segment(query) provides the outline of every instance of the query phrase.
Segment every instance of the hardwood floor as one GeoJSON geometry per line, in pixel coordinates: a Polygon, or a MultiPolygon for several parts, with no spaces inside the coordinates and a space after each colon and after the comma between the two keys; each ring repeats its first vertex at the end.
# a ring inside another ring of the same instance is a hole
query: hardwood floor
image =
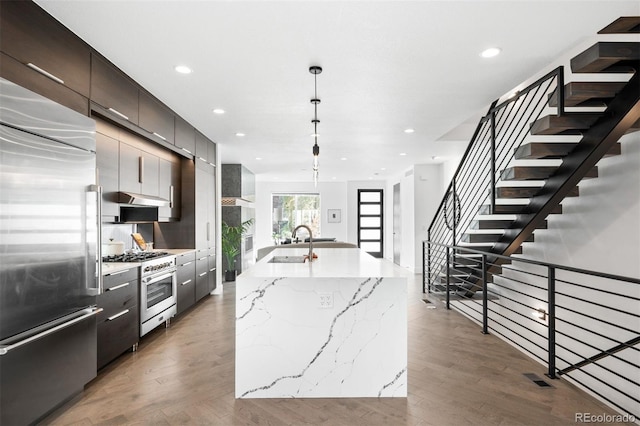
{"type": "Polygon", "coordinates": [[[448,311],[437,301],[430,305],[422,301],[420,275],[409,277],[408,323],[409,339],[409,396],[404,398],[294,399],[253,399],[235,400],[234,395],[235,286],[225,282],[224,295],[210,296],[173,322],[169,329],[159,328],[144,337],[136,353],[127,353],[100,371],[98,377],[87,386],[84,392],[45,418],[41,424],[63,425],[124,424],[173,425],[199,424],[206,425],[396,425],[564,425],[575,423],[575,413],[614,414],[612,410],[563,380],[551,380],[544,377],[545,368],[494,336],[481,334],[479,327],[455,311],[448,311]],[[525,377],[523,373],[535,373],[553,386],[543,389],[525,377]]]}

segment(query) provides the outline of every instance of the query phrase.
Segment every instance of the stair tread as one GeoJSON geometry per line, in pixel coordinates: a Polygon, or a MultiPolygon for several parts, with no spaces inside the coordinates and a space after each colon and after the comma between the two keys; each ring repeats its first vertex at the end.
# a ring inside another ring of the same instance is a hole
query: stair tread
{"type": "MultiPolygon", "coordinates": [[[[493,248],[494,244],[489,244],[473,243],[473,245],[470,244],[472,243],[458,243],[459,247],[462,247],[475,250],[488,252],[493,248]]],[[[521,246],[513,253],[519,254],[523,253],[522,252],[522,247],[521,246]]],[[[463,250],[462,249],[461,253],[465,251],[463,250]]],[[[468,253],[472,253],[470,252],[465,252],[468,253]]]]}
{"type": "MultiPolygon", "coordinates": [[[[472,229],[481,229],[485,230],[498,229],[507,229],[513,224],[514,220],[475,220],[471,222],[470,227],[472,229]]],[[[536,229],[547,229],[547,222],[546,220],[536,229]]]]}
{"type": "MultiPolygon", "coordinates": [[[[523,212],[527,206],[522,204],[500,204],[496,205],[496,209],[495,214],[518,214],[523,212]]],[[[479,209],[479,214],[490,214],[490,205],[482,205],[479,209]]],[[[550,214],[562,214],[562,205],[558,204],[553,210],[550,214]]]]}
{"type": "MultiPolygon", "coordinates": [[[[585,106],[598,106],[605,105],[607,101],[613,98],[626,84],[626,82],[571,82],[566,84],[564,93],[565,97],[564,104],[565,107],[585,106]]],[[[558,106],[557,99],[557,94],[558,88],[549,96],[549,105],[553,107],[558,106]]]]}
{"type": "MultiPolygon", "coordinates": [[[[525,198],[531,198],[538,194],[542,188],[538,187],[521,187],[517,186],[513,187],[496,187],[496,198],[503,198],[507,199],[512,198],[520,199],[525,198]]],[[[577,186],[566,196],[571,197],[579,196],[579,190],[577,186]]]]}
{"type": "Polygon", "coordinates": [[[598,42],[583,52],[571,59],[570,64],[571,70],[575,73],[622,72],[633,72],[633,64],[637,67],[640,60],[640,43],[630,42],[598,42]]]}
{"type": "MultiPolygon", "coordinates": [[[[461,242],[472,243],[495,243],[499,241],[502,237],[504,233],[465,233],[462,237],[461,242]]],[[[534,237],[532,233],[528,238],[523,241],[527,242],[534,242],[534,237]]]]}
{"type": "Polygon", "coordinates": [[[621,34],[636,33],[640,33],[640,16],[633,16],[631,17],[621,17],[617,19],[598,32],[598,34],[621,34]]]}
{"type": "MultiPolygon", "coordinates": [[[[522,166],[514,166],[506,169],[501,172],[501,180],[507,181],[516,180],[547,179],[555,173],[558,167],[552,166],[538,166],[534,167],[522,166]]],[[[593,178],[598,177],[597,166],[591,169],[583,178],[593,178]]]]}
{"type": "Polygon", "coordinates": [[[597,120],[602,114],[598,113],[573,113],[560,116],[554,115],[549,115],[542,117],[531,124],[530,131],[531,135],[541,135],[580,134],[585,130],[589,129],[597,120]]]}
{"type": "MultiPolygon", "coordinates": [[[[517,148],[513,158],[517,159],[560,159],[570,154],[577,145],[577,143],[558,143],[533,142],[524,144],[517,148]]],[[[620,143],[615,143],[604,157],[616,156],[621,154],[621,147],[620,143]]]]}

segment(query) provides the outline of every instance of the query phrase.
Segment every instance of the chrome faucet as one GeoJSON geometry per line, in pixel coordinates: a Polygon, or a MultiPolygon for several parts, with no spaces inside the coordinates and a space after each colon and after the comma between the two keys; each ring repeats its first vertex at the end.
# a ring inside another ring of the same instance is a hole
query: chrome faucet
{"type": "Polygon", "coordinates": [[[309,226],[305,225],[299,225],[293,230],[292,235],[292,239],[296,237],[297,230],[301,228],[305,228],[308,232],[309,236],[309,253],[308,258],[310,263],[311,262],[313,261],[312,238],[312,232],[309,226]]]}

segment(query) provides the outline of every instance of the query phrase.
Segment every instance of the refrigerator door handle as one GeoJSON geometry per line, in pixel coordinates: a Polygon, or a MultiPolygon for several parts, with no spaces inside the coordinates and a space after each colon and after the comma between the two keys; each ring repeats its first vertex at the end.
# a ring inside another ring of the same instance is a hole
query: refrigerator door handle
{"type": "Polygon", "coordinates": [[[48,329],[29,337],[12,344],[6,345],[0,345],[0,356],[6,354],[10,351],[27,344],[45,337],[51,334],[92,317],[103,311],[103,308],[88,308],[83,310],[84,314],[78,317],[48,329]]]}
{"type": "Polygon", "coordinates": [[[98,286],[98,295],[103,294],[104,292],[104,288],[102,264],[102,228],[101,224],[102,216],[102,187],[99,185],[90,185],[89,192],[96,192],[96,210],[97,214],[96,225],[96,233],[97,237],[96,246],[97,280],[98,286]]]}

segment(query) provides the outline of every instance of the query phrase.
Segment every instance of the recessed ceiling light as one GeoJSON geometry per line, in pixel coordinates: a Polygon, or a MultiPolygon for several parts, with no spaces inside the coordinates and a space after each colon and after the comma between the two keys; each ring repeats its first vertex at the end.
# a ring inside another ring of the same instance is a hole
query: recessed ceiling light
{"type": "Polygon", "coordinates": [[[432,156],[431,158],[432,160],[436,160],[440,157],[436,156],[432,156]]]}
{"type": "Polygon", "coordinates": [[[501,49],[497,47],[493,47],[487,49],[482,52],[481,52],[480,56],[484,58],[491,58],[496,56],[501,53],[501,49]]]}
{"type": "Polygon", "coordinates": [[[334,176],[333,175],[332,180],[336,180],[336,177],[334,176]]]}
{"type": "Polygon", "coordinates": [[[384,171],[387,169],[384,167],[382,167],[381,170],[384,171]]]}
{"type": "Polygon", "coordinates": [[[403,152],[402,152],[398,155],[402,156],[406,156],[407,154],[403,152]]]}
{"type": "Polygon", "coordinates": [[[341,157],[340,160],[345,161],[348,159],[345,157],[341,157]]]}
{"type": "Polygon", "coordinates": [[[175,71],[181,74],[188,74],[192,73],[192,69],[187,66],[183,65],[178,65],[174,67],[175,71]]]}
{"type": "Polygon", "coordinates": [[[237,137],[244,137],[245,135],[245,133],[243,133],[239,132],[235,134],[237,137]]]}
{"type": "Polygon", "coordinates": [[[213,110],[213,113],[218,114],[224,114],[225,112],[225,110],[218,108],[217,108],[213,110]]]}
{"type": "Polygon", "coordinates": [[[254,158],[259,161],[262,160],[262,159],[263,158],[259,157],[254,158]]]}
{"type": "Polygon", "coordinates": [[[403,131],[406,133],[413,133],[416,131],[412,128],[408,128],[403,131]]]}

